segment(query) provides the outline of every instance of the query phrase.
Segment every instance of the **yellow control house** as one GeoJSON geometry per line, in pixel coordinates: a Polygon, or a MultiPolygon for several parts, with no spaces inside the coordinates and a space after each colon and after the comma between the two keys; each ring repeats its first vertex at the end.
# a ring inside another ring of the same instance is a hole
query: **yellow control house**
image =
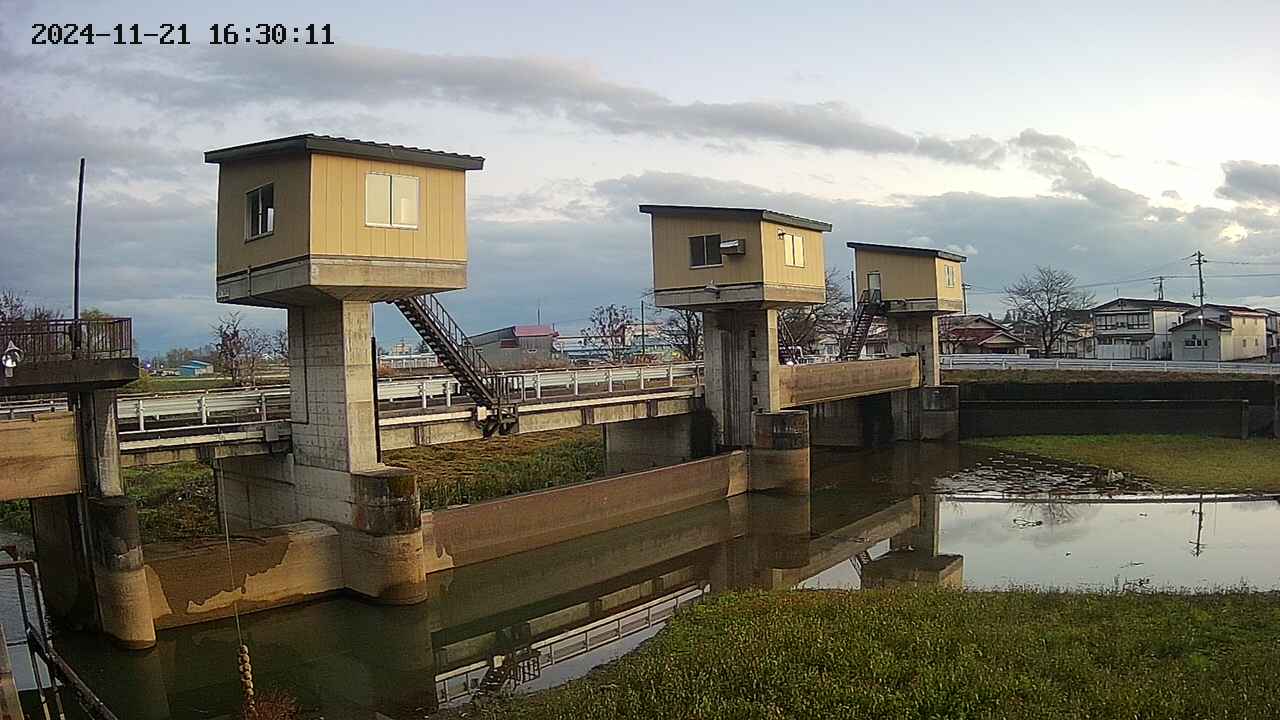
{"type": "Polygon", "coordinates": [[[307,134],[208,151],[204,160],[219,165],[217,220],[217,301],[277,307],[308,304],[325,299],[385,301],[420,293],[463,288],[467,285],[467,242],[465,208],[465,171],[483,169],[484,158],[416,148],[307,134]]]}
{"type": "Polygon", "coordinates": [[[855,274],[860,292],[865,292],[869,303],[880,303],[886,313],[917,312],[944,313],[964,311],[964,298],[962,264],[967,260],[964,256],[946,251],[923,248],[850,242],[846,245],[854,250],[855,274]]]}
{"type": "Polygon", "coordinates": [[[822,234],[832,229],[828,223],[762,209],[661,205],[640,205],[639,212],[651,215],[655,302],[658,306],[706,310],[730,307],[775,308],[825,302],[825,271],[822,234]]]}

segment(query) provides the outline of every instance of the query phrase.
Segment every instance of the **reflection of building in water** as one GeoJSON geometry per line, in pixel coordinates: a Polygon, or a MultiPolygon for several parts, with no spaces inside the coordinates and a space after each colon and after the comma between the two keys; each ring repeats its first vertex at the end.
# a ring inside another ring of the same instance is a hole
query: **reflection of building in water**
{"type": "MultiPolygon", "coordinates": [[[[414,717],[443,703],[460,703],[477,692],[520,684],[535,689],[583,672],[601,660],[599,651],[613,653],[627,648],[664,623],[676,609],[714,591],[786,588],[854,557],[863,564],[864,585],[880,584],[908,574],[893,569],[919,561],[911,581],[958,585],[960,558],[937,555],[938,502],[934,496],[883,497],[817,510],[806,497],[750,494],[520,554],[431,575],[428,602],[406,607],[375,606],[344,600],[316,603],[243,617],[253,650],[258,685],[297,688],[304,706],[318,708],[327,716],[365,718],[374,710],[389,718],[414,717]],[[888,542],[892,549],[874,560],[868,553],[888,542]],[[926,568],[944,561],[947,567],[931,576],[926,568]]],[[[234,706],[238,688],[234,665],[235,633],[229,626],[206,624],[162,633],[156,653],[142,657],[105,653],[93,644],[67,649],[79,668],[129,666],[139,679],[127,687],[102,688],[108,702],[128,717],[166,717],[199,707],[234,706]],[[158,705],[166,711],[148,715],[158,705]]]]}
{"type": "Polygon", "coordinates": [[[862,583],[864,588],[904,585],[936,585],[958,589],[963,587],[963,556],[939,554],[940,508],[940,495],[924,495],[912,499],[919,502],[920,523],[890,538],[890,552],[862,565],[862,583]]]}

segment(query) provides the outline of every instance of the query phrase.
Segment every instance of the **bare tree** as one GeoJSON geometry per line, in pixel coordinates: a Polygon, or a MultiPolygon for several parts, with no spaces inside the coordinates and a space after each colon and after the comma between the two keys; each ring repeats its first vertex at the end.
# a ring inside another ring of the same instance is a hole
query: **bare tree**
{"type": "Polygon", "coordinates": [[[215,369],[228,374],[235,385],[239,383],[243,356],[245,351],[245,330],[241,327],[243,318],[240,312],[231,312],[220,317],[212,328],[215,341],[214,348],[214,361],[215,369]]]}
{"type": "Polygon", "coordinates": [[[26,297],[11,288],[2,288],[0,292],[0,321],[15,321],[24,320],[37,321],[59,319],[62,313],[55,309],[31,303],[26,297]]]}
{"type": "Polygon", "coordinates": [[[628,306],[612,304],[597,306],[592,312],[588,321],[589,325],[581,331],[585,340],[590,345],[604,350],[610,362],[618,363],[623,360],[627,352],[626,337],[627,326],[635,320],[631,310],[628,306]]]}
{"type": "Polygon", "coordinates": [[[678,309],[674,309],[667,312],[659,331],[660,336],[678,350],[686,360],[693,361],[700,359],[703,353],[703,315],[701,311],[678,309]]]}
{"type": "Polygon", "coordinates": [[[247,328],[242,332],[243,342],[243,351],[240,364],[240,376],[246,378],[250,386],[256,385],[258,374],[262,367],[266,356],[270,351],[273,345],[273,337],[259,328],[247,328]]]}
{"type": "Polygon", "coordinates": [[[851,300],[849,289],[844,284],[846,279],[833,268],[828,268],[825,275],[826,303],[780,310],[779,317],[780,344],[794,345],[811,351],[815,343],[823,337],[841,338],[849,331],[851,300]]]}
{"type": "Polygon", "coordinates": [[[1094,295],[1077,287],[1077,278],[1069,272],[1045,266],[1037,266],[1034,273],[1029,275],[1024,274],[1017,282],[1005,288],[1005,303],[1013,310],[1013,314],[1029,324],[1032,329],[1032,339],[1038,342],[1043,353],[1049,354],[1061,338],[1077,329],[1086,310],[1096,304],[1094,295]]]}
{"type": "Polygon", "coordinates": [[[270,351],[283,360],[287,361],[289,356],[289,349],[288,334],[286,329],[277,329],[271,336],[270,351]]]}

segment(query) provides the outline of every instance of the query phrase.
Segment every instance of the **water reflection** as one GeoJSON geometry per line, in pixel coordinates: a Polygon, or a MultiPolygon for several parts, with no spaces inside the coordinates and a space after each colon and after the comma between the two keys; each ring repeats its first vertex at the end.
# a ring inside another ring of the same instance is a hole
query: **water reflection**
{"type": "MultiPolygon", "coordinates": [[[[900,445],[891,450],[855,452],[815,451],[811,497],[741,496],[558,545],[432,575],[429,601],[413,607],[381,607],[341,598],[246,617],[258,687],[285,686],[328,718],[419,717],[441,706],[465,701],[489,679],[524,692],[556,685],[630,650],[658,630],[676,608],[725,589],[807,587],[874,587],[916,583],[975,588],[1038,585],[1079,588],[1228,585],[1246,581],[1258,587],[1280,587],[1280,504],[1273,502],[1114,502],[1096,495],[1081,503],[1078,493],[1131,493],[1144,488],[1139,481],[1063,464],[1035,462],[960,446],[900,445]]],[[[123,718],[208,718],[228,714],[238,701],[234,627],[227,621],[162,632],[157,649],[140,655],[111,651],[91,636],[67,635],[60,643],[85,678],[123,718]]]]}

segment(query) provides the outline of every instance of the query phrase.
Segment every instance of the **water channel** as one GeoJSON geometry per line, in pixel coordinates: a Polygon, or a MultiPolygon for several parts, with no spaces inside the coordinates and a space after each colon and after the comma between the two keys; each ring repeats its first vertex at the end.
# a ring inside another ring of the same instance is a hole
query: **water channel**
{"type": "MultiPolygon", "coordinates": [[[[1280,501],[1273,497],[1170,496],[1154,494],[1145,482],[1110,472],[962,446],[900,444],[888,449],[861,451],[814,450],[811,497],[742,496],[525,553],[433,575],[429,601],[413,607],[382,607],[340,597],[243,617],[258,687],[286,687],[307,707],[328,718],[422,717],[438,708],[466,703],[494,656],[524,646],[537,651],[519,667],[517,693],[540,690],[572,679],[631,650],[658,631],[676,609],[720,590],[751,588],[856,588],[904,583],[987,589],[1027,586],[1138,591],[1247,585],[1260,589],[1280,588],[1280,501]]],[[[62,633],[57,645],[119,717],[185,720],[234,717],[239,697],[234,622],[228,620],[162,632],[156,649],[143,653],[120,652],[88,634],[62,633]]],[[[20,632],[21,619],[9,605],[0,604],[7,634],[20,632]]],[[[30,672],[14,654],[17,674],[30,687],[30,672]]]]}

